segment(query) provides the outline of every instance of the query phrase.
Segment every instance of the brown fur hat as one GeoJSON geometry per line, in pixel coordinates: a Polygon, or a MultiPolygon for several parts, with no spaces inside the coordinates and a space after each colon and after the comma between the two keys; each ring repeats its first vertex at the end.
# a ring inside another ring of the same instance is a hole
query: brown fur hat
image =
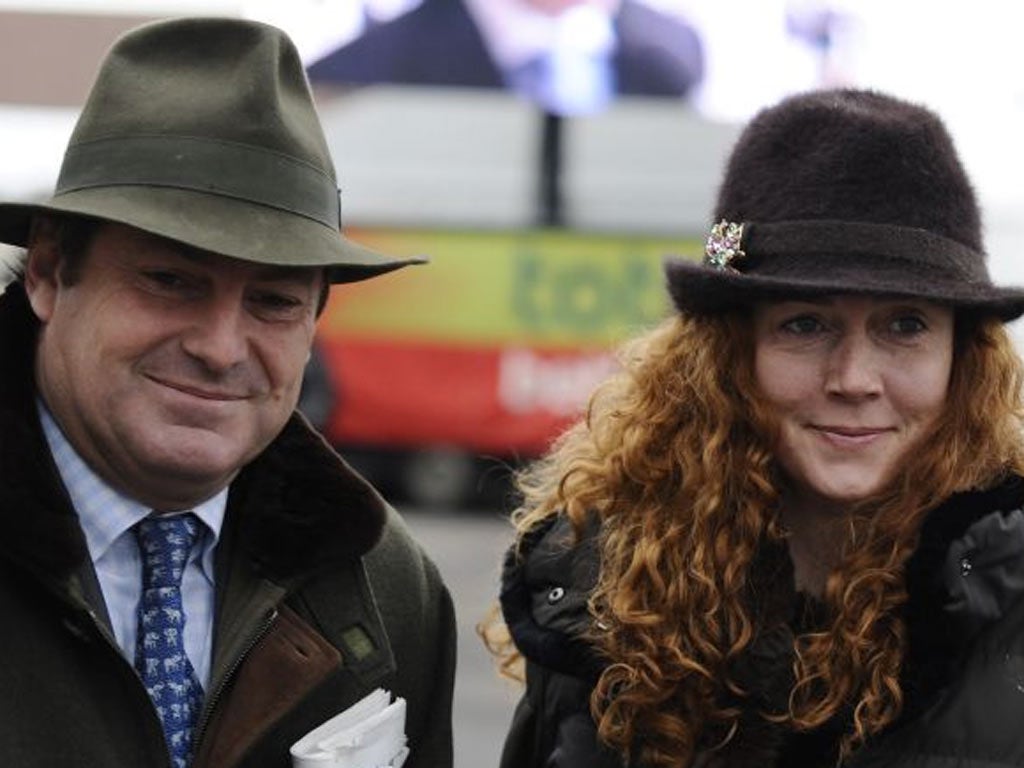
{"type": "Polygon", "coordinates": [[[1010,320],[1024,312],[1024,290],[992,286],[985,264],[979,210],[972,188],[941,119],[926,108],[873,91],[844,89],[816,91],[794,96],[758,114],[743,131],[731,155],[720,190],[703,264],[673,259],[665,265],[670,292],[678,309],[700,313],[715,312],[764,298],[839,293],[864,293],[921,297],[956,306],[970,307],[1010,320]]]}

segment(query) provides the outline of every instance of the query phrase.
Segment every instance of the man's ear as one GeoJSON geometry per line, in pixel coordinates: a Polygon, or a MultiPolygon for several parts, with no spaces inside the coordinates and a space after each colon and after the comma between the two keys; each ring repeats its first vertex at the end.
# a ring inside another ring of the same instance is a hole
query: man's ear
{"type": "Polygon", "coordinates": [[[53,313],[59,287],[58,275],[61,261],[56,222],[49,217],[38,216],[33,219],[27,249],[24,282],[25,290],[34,313],[41,322],[48,322],[53,313]]]}

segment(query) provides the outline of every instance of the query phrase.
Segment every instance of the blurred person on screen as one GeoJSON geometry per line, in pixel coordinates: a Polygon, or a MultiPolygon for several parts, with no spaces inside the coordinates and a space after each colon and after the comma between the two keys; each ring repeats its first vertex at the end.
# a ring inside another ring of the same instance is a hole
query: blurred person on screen
{"type": "Polygon", "coordinates": [[[705,71],[702,43],[697,31],[678,17],[664,13],[635,0],[426,0],[416,9],[388,23],[373,27],[361,36],[309,65],[311,81],[347,84],[387,83],[505,88],[520,94],[552,113],[568,115],[592,113],[606,107],[616,94],[684,98],[699,84],[705,71]]]}

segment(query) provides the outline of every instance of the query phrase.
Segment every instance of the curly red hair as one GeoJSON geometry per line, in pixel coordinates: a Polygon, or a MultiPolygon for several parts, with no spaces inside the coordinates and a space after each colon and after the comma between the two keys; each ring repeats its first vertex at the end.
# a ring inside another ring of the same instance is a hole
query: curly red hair
{"type": "MultiPolygon", "coordinates": [[[[776,428],[770,412],[757,398],[749,317],[741,313],[699,318],[683,313],[626,345],[621,352],[622,370],[594,394],[586,417],[563,435],[545,458],[530,467],[518,478],[524,501],[513,517],[520,537],[550,515],[566,514],[581,532],[586,518],[596,513],[602,522],[600,577],[590,603],[595,622],[594,642],[608,663],[593,693],[592,707],[602,741],[653,766],[689,766],[710,733],[733,734],[740,714],[722,693],[744,693],[728,676],[731,665],[755,639],[756,621],[744,589],[759,546],[786,537],[779,522],[780,481],[772,450],[776,428]]],[[[1000,321],[961,316],[947,407],[933,434],[912,452],[885,492],[861,505],[851,520],[849,541],[827,581],[823,597],[830,621],[821,630],[797,637],[788,711],[762,714],[801,730],[812,729],[852,706],[853,724],[842,745],[844,754],[897,718],[903,701],[898,678],[905,647],[905,630],[897,610],[906,599],[902,568],[915,547],[922,520],[929,510],[956,491],[988,486],[1010,471],[1023,471],[1021,363],[1000,321]]]]}

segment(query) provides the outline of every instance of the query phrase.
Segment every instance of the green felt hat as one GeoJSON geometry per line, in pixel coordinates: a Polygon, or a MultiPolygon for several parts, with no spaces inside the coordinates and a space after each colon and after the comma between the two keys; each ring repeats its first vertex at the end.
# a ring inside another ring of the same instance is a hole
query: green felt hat
{"type": "Polygon", "coordinates": [[[125,224],[211,252],[258,263],[326,267],[332,283],[363,280],[421,260],[393,259],[356,244],[341,235],[340,199],[333,165],[300,59],[292,41],[279,28],[242,19],[184,18],[146,24],[121,36],[106,56],[69,142],[53,196],[42,204],[0,203],[0,241],[25,246],[32,217],[43,212],[70,214],[125,224]]]}

